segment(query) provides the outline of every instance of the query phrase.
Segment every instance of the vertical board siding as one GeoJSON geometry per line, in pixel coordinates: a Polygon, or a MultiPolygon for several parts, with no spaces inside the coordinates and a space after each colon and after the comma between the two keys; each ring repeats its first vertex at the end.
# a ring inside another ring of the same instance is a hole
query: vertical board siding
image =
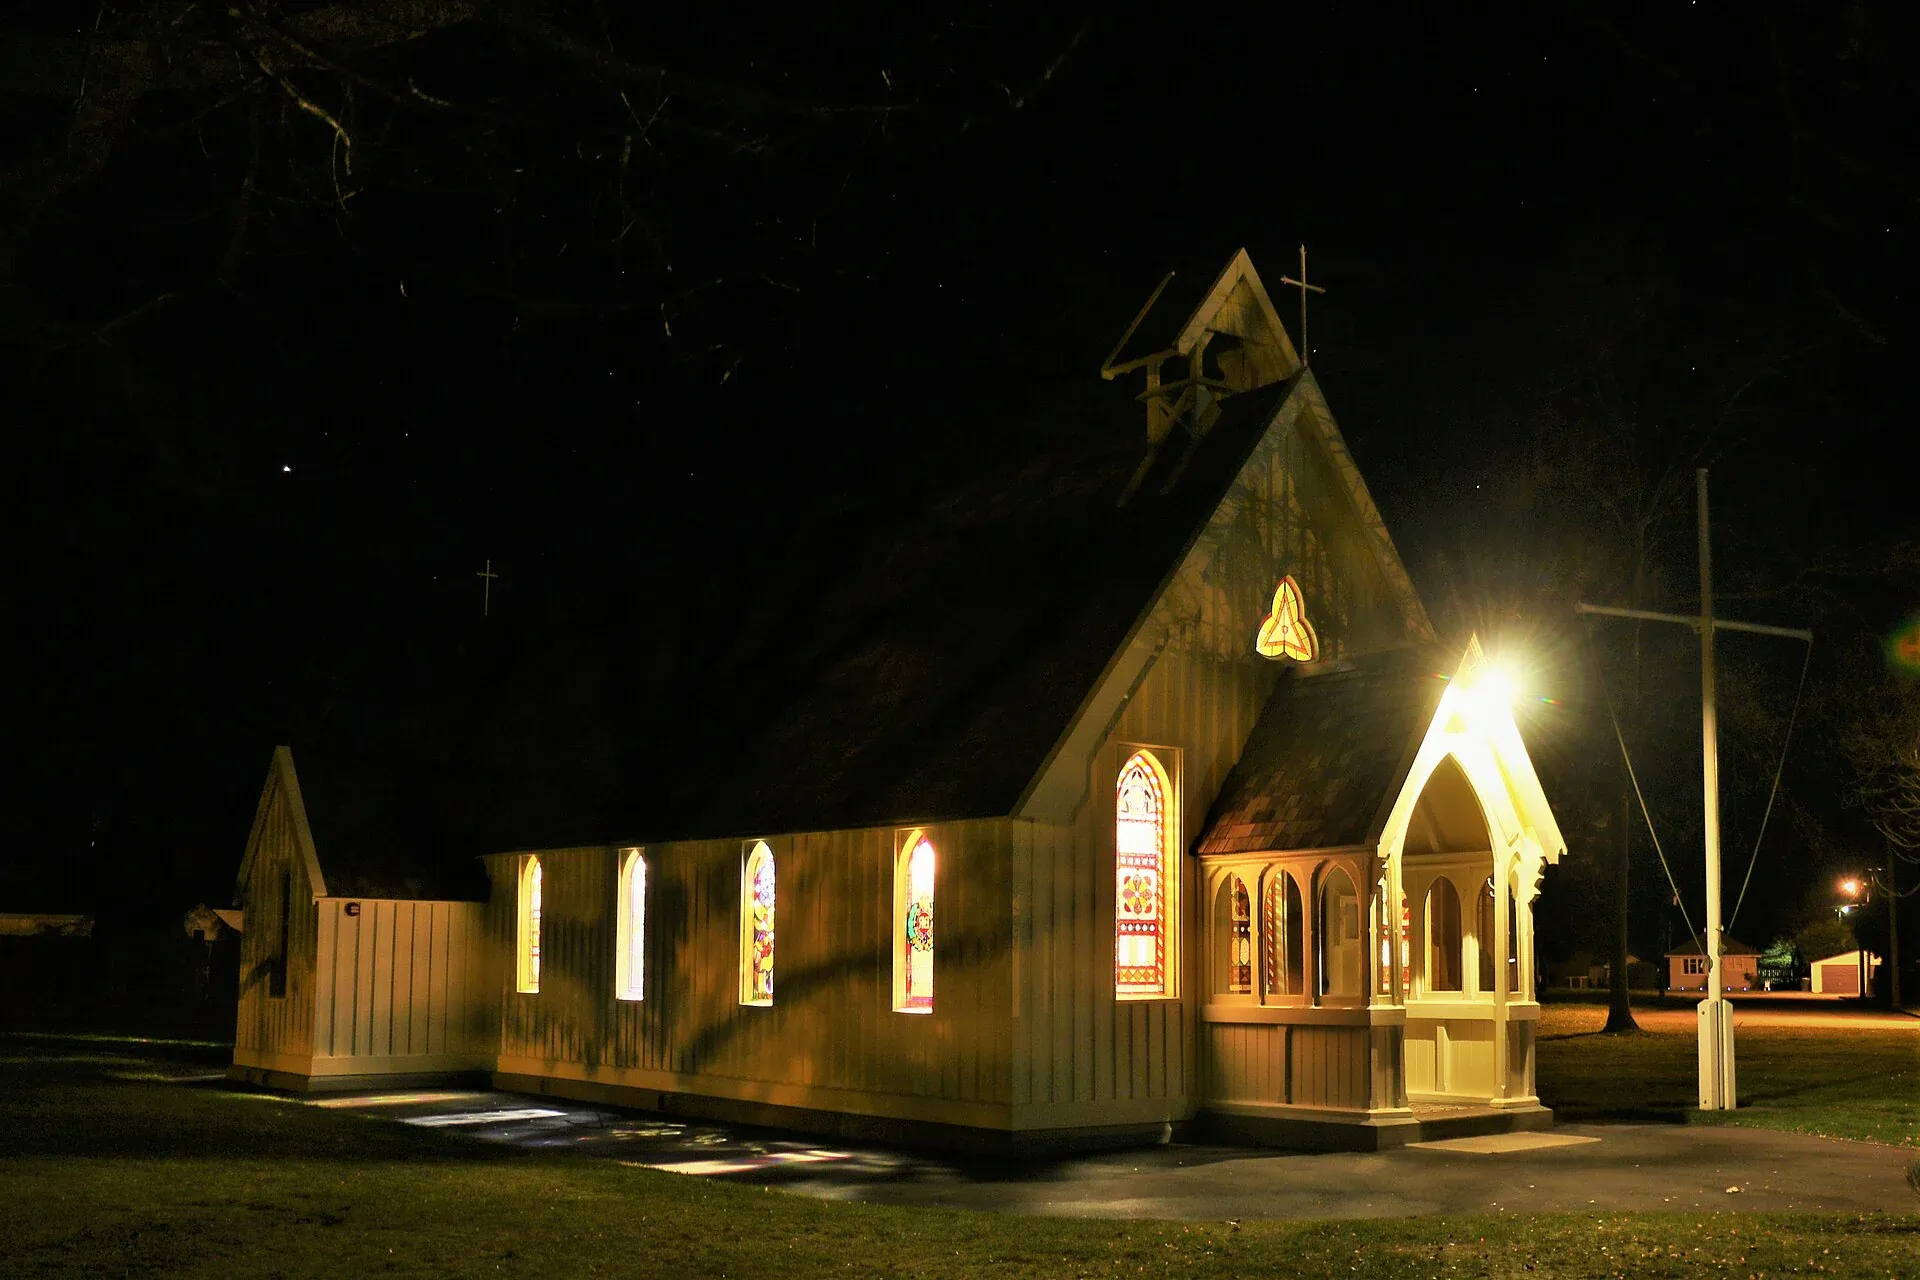
{"type": "Polygon", "coordinates": [[[239,894],[248,925],[241,937],[241,968],[236,1030],[236,1061],[245,1065],[273,1065],[274,1060],[306,1058],[311,1055],[315,1026],[315,962],[319,948],[317,915],[303,851],[299,845],[291,803],[276,769],[269,784],[239,894]],[[283,997],[269,995],[277,945],[283,928],[286,932],[287,980],[283,997]],[[278,920],[281,875],[291,875],[289,919],[278,920]]]}
{"type": "Polygon", "coordinates": [[[1072,1104],[1132,1103],[1128,1114],[1162,1113],[1167,1120],[1189,1117],[1203,1094],[1194,1066],[1197,1049],[1194,1012],[1203,996],[1201,958],[1204,912],[1190,851],[1222,784],[1254,726],[1273,677],[1252,663],[1171,650],[1162,653],[1128,702],[1090,763],[1086,799],[1070,826],[1017,819],[1014,842],[1020,989],[1016,996],[1020,1104],[1034,1108],[1035,1127],[1046,1127],[1048,1112],[1072,1104]],[[1125,743],[1175,749],[1179,774],[1180,923],[1177,999],[1121,1002],[1114,990],[1114,781],[1125,743]]]}
{"type": "MultiPolygon", "coordinates": [[[[378,1059],[404,1071],[404,1058],[490,1058],[490,1010],[475,1003],[491,996],[481,984],[466,981],[463,976],[485,965],[482,944],[486,905],[452,901],[327,898],[316,904],[324,945],[317,969],[317,1029],[312,1051],[314,1059],[378,1059]],[[350,903],[358,906],[358,915],[347,914],[350,903]]],[[[337,1073],[350,1065],[337,1061],[322,1066],[337,1073]]]]}
{"type": "MultiPolygon", "coordinates": [[[[619,846],[544,851],[540,991],[519,993],[509,979],[498,982],[501,1059],[535,1063],[534,1073],[620,1084],[627,1070],[682,1077],[674,1087],[697,1090],[700,1078],[729,1082],[715,1091],[736,1097],[785,1098],[777,1089],[1007,1105],[1011,1097],[1009,822],[989,820],[927,825],[923,829],[936,848],[934,1012],[926,1015],[893,1012],[894,863],[901,827],[769,837],[776,868],[775,978],[770,1008],[739,1003],[741,873],[748,840],[681,841],[643,847],[647,868],[644,999],[615,999],[619,846]]],[[[494,887],[487,927],[494,945],[512,956],[520,854],[488,859],[494,887]]]]}

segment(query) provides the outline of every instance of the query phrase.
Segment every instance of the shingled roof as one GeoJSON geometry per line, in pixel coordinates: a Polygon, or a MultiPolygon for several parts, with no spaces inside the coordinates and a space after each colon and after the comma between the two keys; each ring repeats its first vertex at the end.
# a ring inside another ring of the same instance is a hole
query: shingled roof
{"type": "Polygon", "coordinates": [[[1349,661],[1294,668],[1281,675],[1241,756],[1224,783],[1196,847],[1204,855],[1351,847],[1374,842],[1401,787],[1460,655],[1437,645],[1419,644],[1385,650],[1349,661]]]}

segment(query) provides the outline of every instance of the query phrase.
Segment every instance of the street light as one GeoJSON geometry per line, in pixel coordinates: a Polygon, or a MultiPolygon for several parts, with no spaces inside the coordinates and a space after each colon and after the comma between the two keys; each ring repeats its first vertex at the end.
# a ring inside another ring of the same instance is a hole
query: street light
{"type": "MultiPolygon", "coordinates": [[[[1865,877],[1850,875],[1838,882],[1837,889],[1850,900],[1837,908],[1837,915],[1844,917],[1871,900],[1871,890],[1878,886],[1878,868],[1871,868],[1865,877]]],[[[1867,997],[1872,977],[1871,966],[1865,946],[1861,944],[1857,951],[1859,997],[1863,999],[1867,997]]],[[[1897,919],[1889,912],[1893,927],[1897,927],[1897,919]]]]}

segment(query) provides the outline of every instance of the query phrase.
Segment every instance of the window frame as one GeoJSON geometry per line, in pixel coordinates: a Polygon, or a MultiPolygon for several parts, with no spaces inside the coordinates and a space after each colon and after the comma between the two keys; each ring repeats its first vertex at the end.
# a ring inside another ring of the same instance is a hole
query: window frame
{"type": "Polygon", "coordinates": [[[617,884],[615,975],[614,999],[626,1002],[644,1002],[645,996],[647,926],[646,913],[650,871],[644,848],[632,847],[620,851],[617,884]],[[638,902],[634,901],[636,872],[638,883],[638,902]]]}
{"type": "Polygon", "coordinates": [[[544,870],[541,858],[536,854],[521,855],[516,872],[516,895],[515,972],[517,994],[539,994],[541,973],[541,942],[544,913],[544,870]]]}
{"type": "Polygon", "coordinates": [[[743,842],[740,877],[739,918],[738,1002],[742,1007],[769,1008],[774,1005],[778,957],[778,857],[770,841],[761,839],[743,842]],[[763,855],[772,879],[772,901],[769,913],[772,918],[768,926],[769,940],[769,958],[767,988],[764,995],[757,990],[754,976],[757,971],[756,942],[753,907],[756,896],[756,867],[763,855]]]}
{"type": "Polygon", "coordinates": [[[1314,1005],[1322,1007],[1363,1007],[1369,1003],[1370,904],[1368,898],[1361,894],[1353,868],[1345,859],[1331,859],[1318,864],[1311,898],[1313,926],[1310,944],[1313,948],[1310,981],[1314,1005]],[[1330,983],[1332,971],[1330,945],[1341,945],[1328,927],[1328,901],[1336,876],[1345,881],[1352,906],[1356,931],[1354,950],[1356,959],[1351,978],[1352,991],[1336,992],[1330,983]]]}
{"type": "Polygon", "coordinates": [[[1461,1001],[1469,996],[1466,911],[1458,885],[1452,876],[1443,872],[1432,876],[1422,896],[1422,906],[1424,945],[1421,951],[1420,988],[1423,994],[1461,1001]],[[1436,962],[1439,958],[1446,961],[1452,985],[1436,984],[1436,962]],[[1450,908],[1448,929],[1437,929],[1436,908],[1450,908]]]}
{"type": "Polygon", "coordinates": [[[1117,743],[1108,776],[1114,786],[1112,820],[1109,830],[1114,858],[1111,882],[1115,896],[1112,904],[1113,950],[1112,991],[1117,1002],[1179,1001],[1183,967],[1182,893],[1184,812],[1181,788],[1181,754],[1178,748],[1141,743],[1117,743]],[[1119,957],[1121,940],[1118,788],[1121,780],[1137,758],[1143,760],[1158,782],[1161,797],[1159,886],[1160,978],[1158,990],[1121,990],[1119,957]]]}
{"type": "Polygon", "coordinates": [[[939,848],[923,827],[896,833],[893,886],[893,924],[889,945],[892,956],[892,1012],[919,1016],[933,1014],[937,996],[938,898],[939,848]],[[932,858],[933,884],[928,893],[932,917],[927,958],[928,991],[922,1005],[910,991],[911,947],[909,932],[912,898],[912,858],[923,844],[932,858]]]}

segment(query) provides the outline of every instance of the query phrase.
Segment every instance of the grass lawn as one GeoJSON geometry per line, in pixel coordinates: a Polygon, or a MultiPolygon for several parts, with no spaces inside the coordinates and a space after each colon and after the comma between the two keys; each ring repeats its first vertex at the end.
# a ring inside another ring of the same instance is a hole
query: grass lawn
{"type": "Polygon", "coordinates": [[[1749,1126],[1920,1147],[1920,1034],[1841,1027],[1740,1027],[1736,1034],[1737,1080],[1740,1108],[1734,1112],[1696,1112],[1697,1048],[1690,1009],[1684,1023],[1662,1017],[1654,1029],[1612,1037],[1600,1033],[1607,1009],[1601,1004],[1554,1004],[1543,1007],[1537,1050],[1537,1083],[1541,1097],[1563,1120],[1653,1118],[1749,1126]]]}
{"type": "Polygon", "coordinates": [[[543,1155],[205,1085],[167,1082],[220,1064],[223,1049],[0,1035],[0,1274],[152,1276],[531,1275],[713,1276],[1495,1276],[1558,1277],[1739,1275],[1910,1276],[1920,1270],[1920,1215],[1587,1215],[1447,1218],[1351,1223],[1192,1224],[1041,1219],[825,1202],[566,1155],[543,1155]]]}

